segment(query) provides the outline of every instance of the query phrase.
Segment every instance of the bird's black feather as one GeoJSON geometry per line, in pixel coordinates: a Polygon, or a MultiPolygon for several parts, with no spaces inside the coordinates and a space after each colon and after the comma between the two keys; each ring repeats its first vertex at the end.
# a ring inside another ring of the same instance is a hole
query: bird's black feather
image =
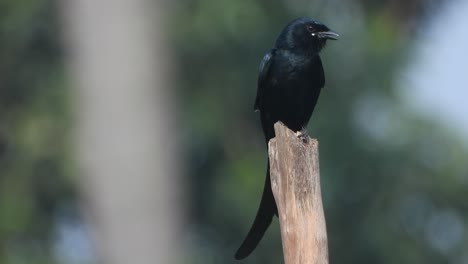
{"type": "Polygon", "coordinates": [[[254,109],[255,111],[260,110],[259,105],[259,96],[260,98],[267,79],[270,67],[274,59],[275,54],[277,49],[273,49],[264,55],[259,67],[259,72],[257,82],[257,94],[254,105],[254,109]]]}

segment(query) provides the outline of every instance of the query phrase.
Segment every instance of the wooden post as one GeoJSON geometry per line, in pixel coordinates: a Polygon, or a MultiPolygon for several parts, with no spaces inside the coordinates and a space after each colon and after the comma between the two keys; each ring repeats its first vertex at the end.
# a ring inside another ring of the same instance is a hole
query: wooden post
{"type": "Polygon", "coordinates": [[[328,252],[326,226],[321,197],[318,149],[318,141],[307,136],[299,137],[279,121],[274,125],[276,137],[270,140],[269,147],[270,170],[272,189],[278,209],[285,264],[328,264],[328,252]]]}

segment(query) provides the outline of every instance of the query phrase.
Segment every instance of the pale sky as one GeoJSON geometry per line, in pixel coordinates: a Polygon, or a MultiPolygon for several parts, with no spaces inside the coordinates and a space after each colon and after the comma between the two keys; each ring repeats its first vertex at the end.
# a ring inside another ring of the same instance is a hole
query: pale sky
{"type": "Polygon", "coordinates": [[[408,66],[402,74],[399,86],[406,104],[417,113],[431,118],[435,121],[460,135],[468,145],[468,1],[456,0],[449,2],[428,21],[428,26],[421,32],[413,49],[412,56],[408,58],[408,66]]]}

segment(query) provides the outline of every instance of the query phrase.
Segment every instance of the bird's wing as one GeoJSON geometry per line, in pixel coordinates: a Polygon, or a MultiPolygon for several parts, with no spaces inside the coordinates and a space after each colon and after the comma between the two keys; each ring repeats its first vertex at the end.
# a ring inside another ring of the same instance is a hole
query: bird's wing
{"type": "Polygon", "coordinates": [[[273,60],[275,55],[276,49],[272,49],[267,53],[264,56],[260,64],[259,71],[259,73],[257,83],[257,93],[254,105],[254,110],[256,111],[260,110],[260,101],[262,97],[264,88],[268,77],[273,60]]]}

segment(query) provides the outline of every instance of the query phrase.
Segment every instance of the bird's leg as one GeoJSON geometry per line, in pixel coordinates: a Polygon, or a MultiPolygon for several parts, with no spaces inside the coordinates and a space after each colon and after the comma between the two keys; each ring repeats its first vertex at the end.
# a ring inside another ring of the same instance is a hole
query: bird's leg
{"type": "Polygon", "coordinates": [[[302,129],[296,132],[296,136],[304,143],[308,143],[308,137],[309,139],[306,128],[304,126],[302,129]]]}

